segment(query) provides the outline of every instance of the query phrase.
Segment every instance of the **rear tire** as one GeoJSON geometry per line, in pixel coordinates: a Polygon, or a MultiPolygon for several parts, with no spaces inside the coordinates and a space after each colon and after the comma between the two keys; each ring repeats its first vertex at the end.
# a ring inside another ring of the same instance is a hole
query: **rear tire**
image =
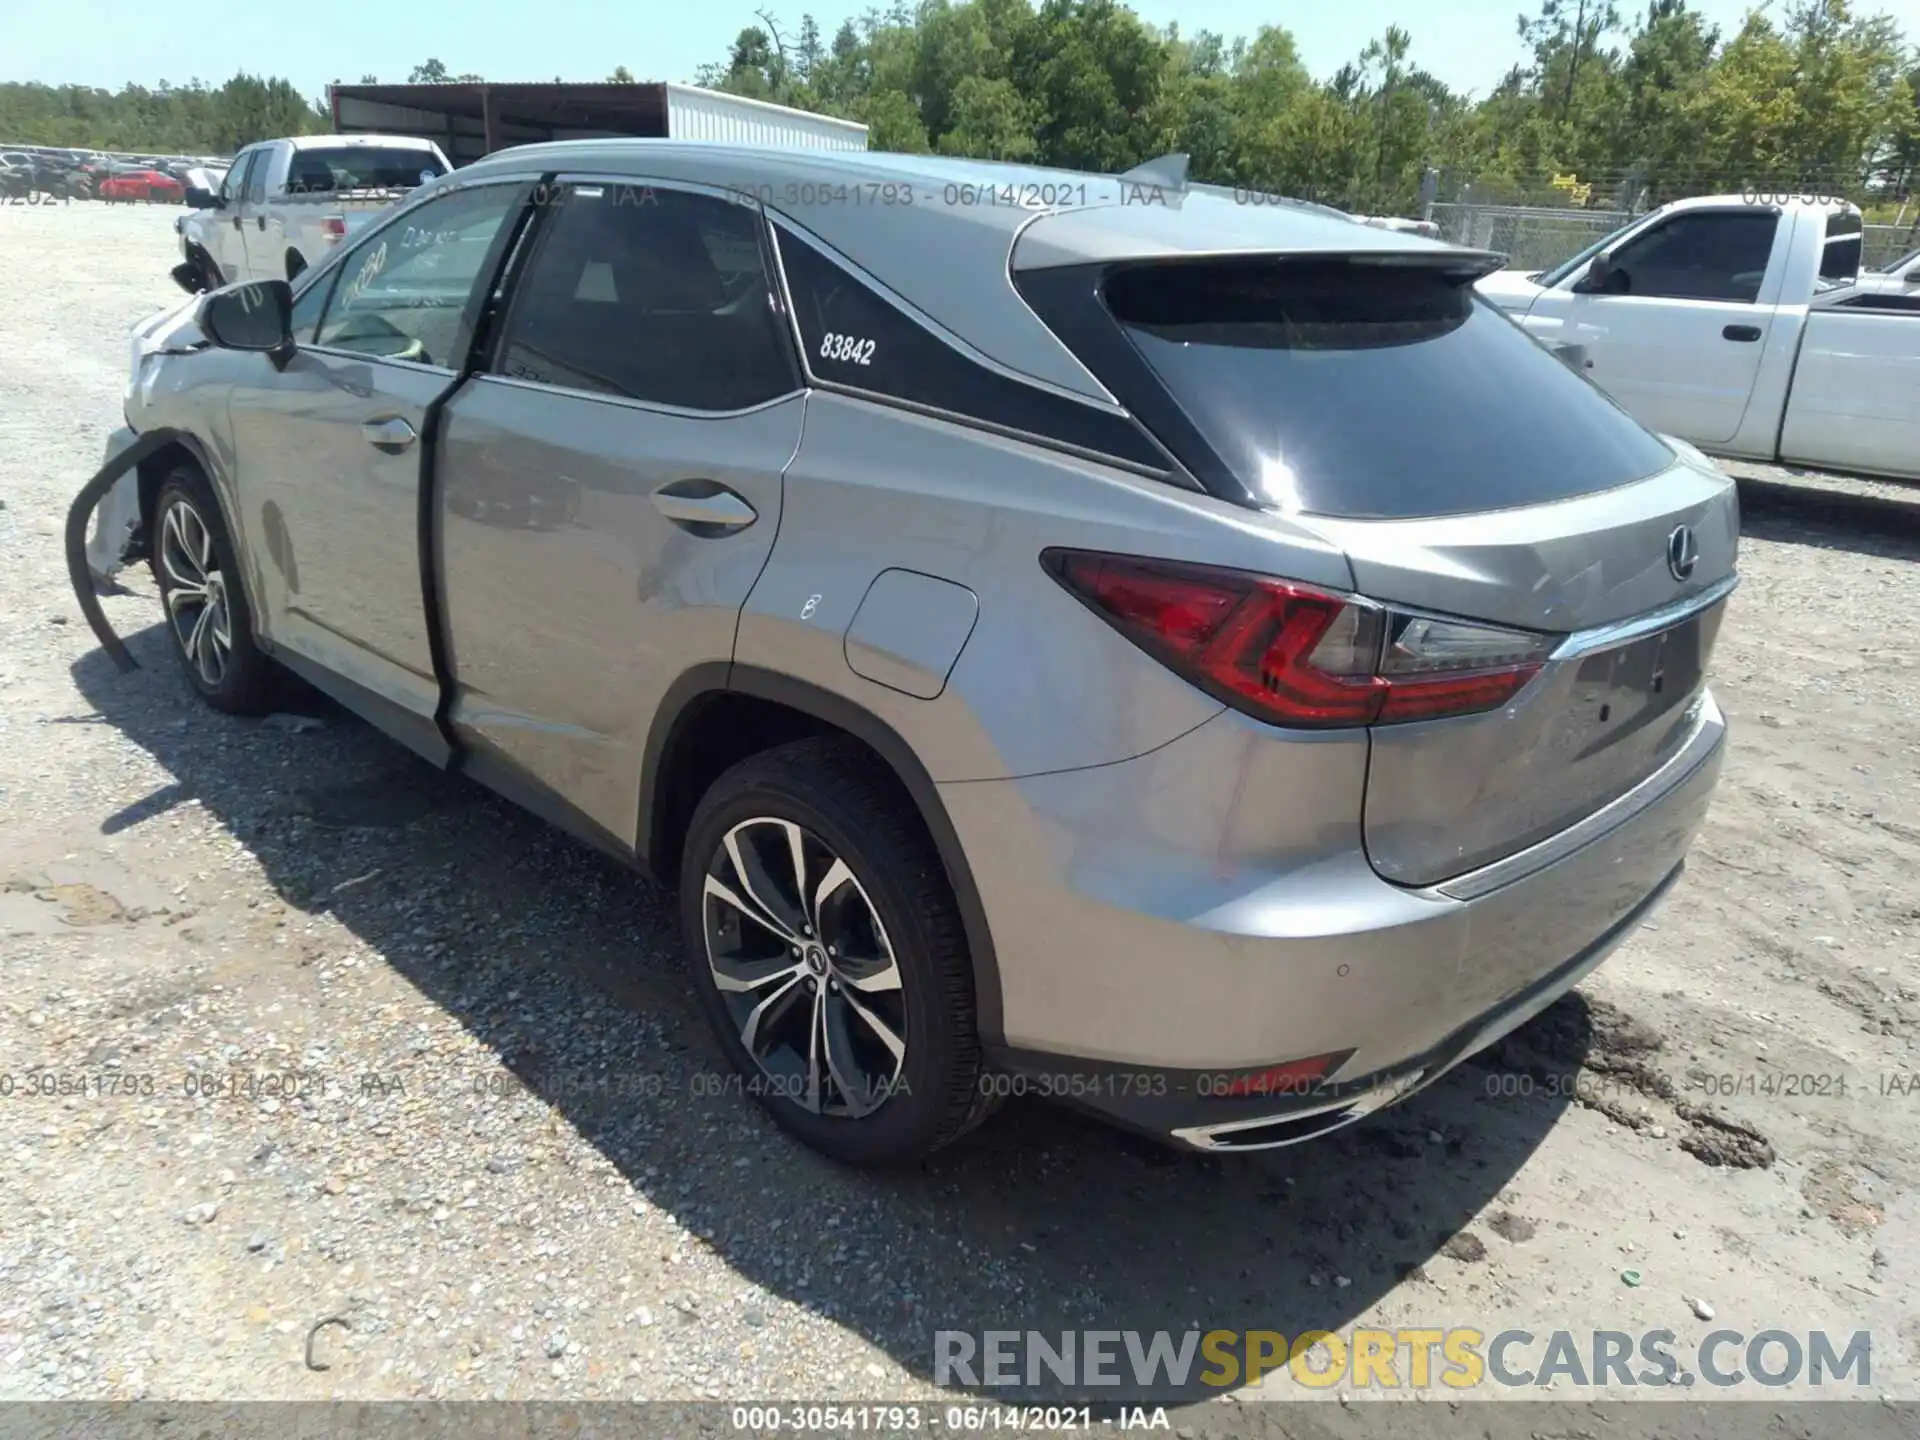
{"type": "Polygon", "coordinates": [[[196,468],[177,466],[163,481],[154,502],[150,560],[177,655],[190,685],[213,707],[232,714],[251,715],[273,711],[288,691],[288,677],[255,644],[250,610],[235,552],[209,484],[196,468]]]}
{"type": "Polygon", "coordinates": [[[848,738],[817,738],[784,745],[741,761],[715,780],[696,808],[683,854],[680,883],[682,929],[697,990],[718,1038],[744,1085],[782,1128],[832,1158],[864,1166],[919,1160],[961,1136],[987,1112],[970,958],[959,913],[942,864],[909,797],[874,753],[848,738]]]}

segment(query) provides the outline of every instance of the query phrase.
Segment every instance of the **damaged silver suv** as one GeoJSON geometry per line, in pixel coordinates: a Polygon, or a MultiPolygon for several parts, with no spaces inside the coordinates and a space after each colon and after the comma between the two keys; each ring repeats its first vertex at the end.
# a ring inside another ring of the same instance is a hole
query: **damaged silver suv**
{"type": "Polygon", "coordinates": [[[1473,292],[1498,257],[1186,183],[1178,164],[1110,178],[899,155],[787,152],[643,141],[581,141],[509,150],[436,180],[300,280],[223,288],[141,332],[118,454],[126,523],[144,538],[188,682],[219,709],[259,711],[292,671],[409,745],[677,887],[693,982],[731,1059],[778,1122],[818,1149],[855,1162],[913,1158],[952,1140],[1008,1093],[1050,1095],[1193,1148],[1253,1150],[1326,1133],[1426,1084],[1570,988],[1648,913],[1679,871],[1720,769],[1724,726],[1704,679],[1737,556],[1734,488],[1699,454],[1651,435],[1473,292]]]}

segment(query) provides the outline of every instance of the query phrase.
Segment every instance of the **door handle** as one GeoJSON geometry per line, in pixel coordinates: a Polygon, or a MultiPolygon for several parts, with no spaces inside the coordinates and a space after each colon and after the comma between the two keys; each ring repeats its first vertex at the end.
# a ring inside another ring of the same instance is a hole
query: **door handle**
{"type": "Polygon", "coordinates": [[[712,535],[742,529],[757,520],[757,513],[747,501],[736,493],[711,480],[691,480],[671,483],[654,491],[651,498],[656,510],[666,518],[698,534],[712,535]]]}
{"type": "Polygon", "coordinates": [[[242,217],[236,215],[232,217],[232,226],[237,230],[242,229],[242,217]]]}
{"type": "Polygon", "coordinates": [[[400,453],[413,444],[418,434],[410,423],[400,417],[390,417],[382,420],[364,422],[360,428],[364,439],[377,448],[390,453],[400,453]]]}
{"type": "Polygon", "coordinates": [[[263,231],[266,226],[266,216],[263,214],[256,218],[257,229],[263,231]]]}
{"type": "Polygon", "coordinates": [[[1724,327],[1722,333],[1726,340],[1739,342],[1754,342],[1761,338],[1761,329],[1755,325],[1731,324],[1724,327]]]}

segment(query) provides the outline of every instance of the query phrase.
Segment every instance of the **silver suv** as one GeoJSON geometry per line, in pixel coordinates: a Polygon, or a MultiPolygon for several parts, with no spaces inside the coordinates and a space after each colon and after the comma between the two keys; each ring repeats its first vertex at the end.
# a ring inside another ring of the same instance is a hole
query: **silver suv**
{"type": "Polygon", "coordinates": [[[139,514],[188,681],[220,709],[260,711],[293,671],[402,741],[677,887],[694,983],[730,1058],[779,1124],[830,1155],[863,1162],[915,1157],[956,1138],[1006,1094],[1050,1095],[1193,1148],[1249,1151],[1326,1133],[1413,1091],[1549,1004],[1637,926],[1678,874],[1717,777],[1725,727],[1703,679],[1736,564],[1735,491],[1699,453],[1658,440],[1473,293],[1498,258],[1364,225],[1315,207],[1187,185],[1165,166],[1110,178],[895,155],[787,152],[663,142],[582,141],[510,150],[436,180],[299,282],[227,287],[141,338],[126,419],[142,436],[139,514]]]}

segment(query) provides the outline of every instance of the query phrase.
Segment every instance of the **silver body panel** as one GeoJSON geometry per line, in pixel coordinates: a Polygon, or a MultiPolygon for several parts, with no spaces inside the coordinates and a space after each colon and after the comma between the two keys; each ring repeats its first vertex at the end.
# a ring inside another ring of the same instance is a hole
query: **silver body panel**
{"type": "MultiPolygon", "coordinates": [[[[1383,1101],[1442,1046],[1523,1018],[1590,969],[1681,866],[1718,772],[1725,727],[1701,674],[1736,559],[1738,518],[1731,483],[1692,452],[1657,476],[1573,499],[1442,519],[1344,520],[1232,503],[1195,482],[820,381],[797,356],[792,393],[731,413],[700,413],[518,379],[302,347],[287,362],[207,348],[182,313],[150,328],[127,405],[130,425],[189,434],[236,540],[261,642],[440,763],[454,763],[622,853],[659,865],[656,762],[681,715],[758,677],[822,725],[851,725],[906,782],[970,905],[985,1040],[1002,1050],[1179,1070],[1262,1066],[1340,1046],[1383,1101]],[[1440,721],[1308,732],[1263,724],[1186,681],[1065,592],[1038,561],[1049,546],[1141,556],[1278,577],[1339,594],[1550,634],[1558,649],[1501,710],[1440,721]],[[1698,544],[1684,578],[1668,569],[1668,542],[1682,524],[1698,544]],[[421,438],[395,453],[369,441],[400,420],[421,438]]],[[[1114,397],[1013,289],[1012,268],[1243,250],[1433,251],[1434,245],[1303,207],[1239,205],[1209,192],[1134,204],[1116,179],[918,157],[770,152],[691,144],[588,141],[507,151],[418,191],[390,223],[476,181],[575,172],[718,191],[821,239],[996,371],[1113,412],[1114,397]],[[1087,187],[1086,204],[924,203],[959,185],[1087,187]],[[808,184],[909,185],[911,204],[804,203],[808,184]]],[[[1235,1148],[1198,1121],[1179,1127],[1187,1143],[1235,1148]]]]}

